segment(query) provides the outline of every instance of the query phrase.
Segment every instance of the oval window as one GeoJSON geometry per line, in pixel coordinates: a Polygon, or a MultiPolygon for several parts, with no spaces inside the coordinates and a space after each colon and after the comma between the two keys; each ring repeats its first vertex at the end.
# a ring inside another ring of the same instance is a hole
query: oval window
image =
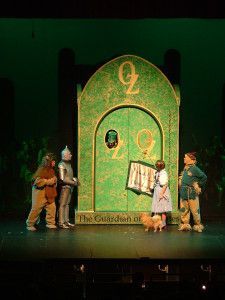
{"type": "Polygon", "coordinates": [[[113,131],[112,129],[108,131],[105,136],[105,142],[108,148],[116,148],[118,144],[118,134],[114,129],[113,131]]]}

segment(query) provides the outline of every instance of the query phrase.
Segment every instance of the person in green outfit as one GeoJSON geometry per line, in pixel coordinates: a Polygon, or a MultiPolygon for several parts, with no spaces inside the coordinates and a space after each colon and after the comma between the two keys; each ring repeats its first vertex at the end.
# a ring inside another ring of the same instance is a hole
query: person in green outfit
{"type": "Polygon", "coordinates": [[[204,228],[201,222],[200,208],[199,203],[199,196],[206,184],[207,178],[206,174],[196,166],[196,152],[190,152],[185,154],[184,159],[184,165],[185,163],[184,169],[179,177],[180,201],[180,224],[178,230],[181,231],[188,231],[192,229],[190,222],[190,217],[192,213],[194,225],[193,230],[197,232],[201,232],[204,228]]]}

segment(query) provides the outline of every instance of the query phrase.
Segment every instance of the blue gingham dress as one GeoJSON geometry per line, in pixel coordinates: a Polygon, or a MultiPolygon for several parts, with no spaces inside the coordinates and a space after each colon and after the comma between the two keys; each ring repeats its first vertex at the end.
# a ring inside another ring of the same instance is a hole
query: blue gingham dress
{"type": "Polygon", "coordinates": [[[167,173],[164,169],[160,171],[158,171],[156,172],[155,177],[155,183],[153,196],[152,205],[152,212],[155,213],[171,212],[172,210],[172,203],[170,191],[168,185],[162,199],[159,199],[159,196],[162,189],[165,184],[168,184],[168,177],[167,173]]]}

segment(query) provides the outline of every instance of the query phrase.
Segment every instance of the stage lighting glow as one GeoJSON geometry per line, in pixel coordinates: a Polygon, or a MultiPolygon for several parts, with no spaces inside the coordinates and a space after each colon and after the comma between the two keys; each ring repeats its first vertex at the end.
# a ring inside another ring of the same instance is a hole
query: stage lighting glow
{"type": "Polygon", "coordinates": [[[205,290],[206,292],[207,288],[206,284],[202,284],[201,288],[204,292],[205,290]]]}

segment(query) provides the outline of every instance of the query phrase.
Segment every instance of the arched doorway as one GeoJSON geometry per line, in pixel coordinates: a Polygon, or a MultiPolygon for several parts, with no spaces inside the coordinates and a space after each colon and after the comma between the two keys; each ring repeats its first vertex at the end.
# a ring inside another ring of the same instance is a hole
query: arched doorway
{"type": "Polygon", "coordinates": [[[94,182],[95,192],[94,196],[95,206],[95,211],[108,212],[106,211],[116,212],[139,211],[149,211],[151,199],[148,195],[138,195],[133,192],[126,189],[126,185],[129,163],[131,160],[139,160],[154,164],[157,159],[161,159],[163,156],[162,150],[163,140],[162,132],[159,125],[156,121],[154,117],[144,110],[134,106],[129,106],[125,107],[120,107],[110,112],[99,122],[95,137],[95,163],[94,182]],[[113,144],[107,145],[107,140],[109,132],[112,132],[112,137],[117,141],[113,144]]]}

